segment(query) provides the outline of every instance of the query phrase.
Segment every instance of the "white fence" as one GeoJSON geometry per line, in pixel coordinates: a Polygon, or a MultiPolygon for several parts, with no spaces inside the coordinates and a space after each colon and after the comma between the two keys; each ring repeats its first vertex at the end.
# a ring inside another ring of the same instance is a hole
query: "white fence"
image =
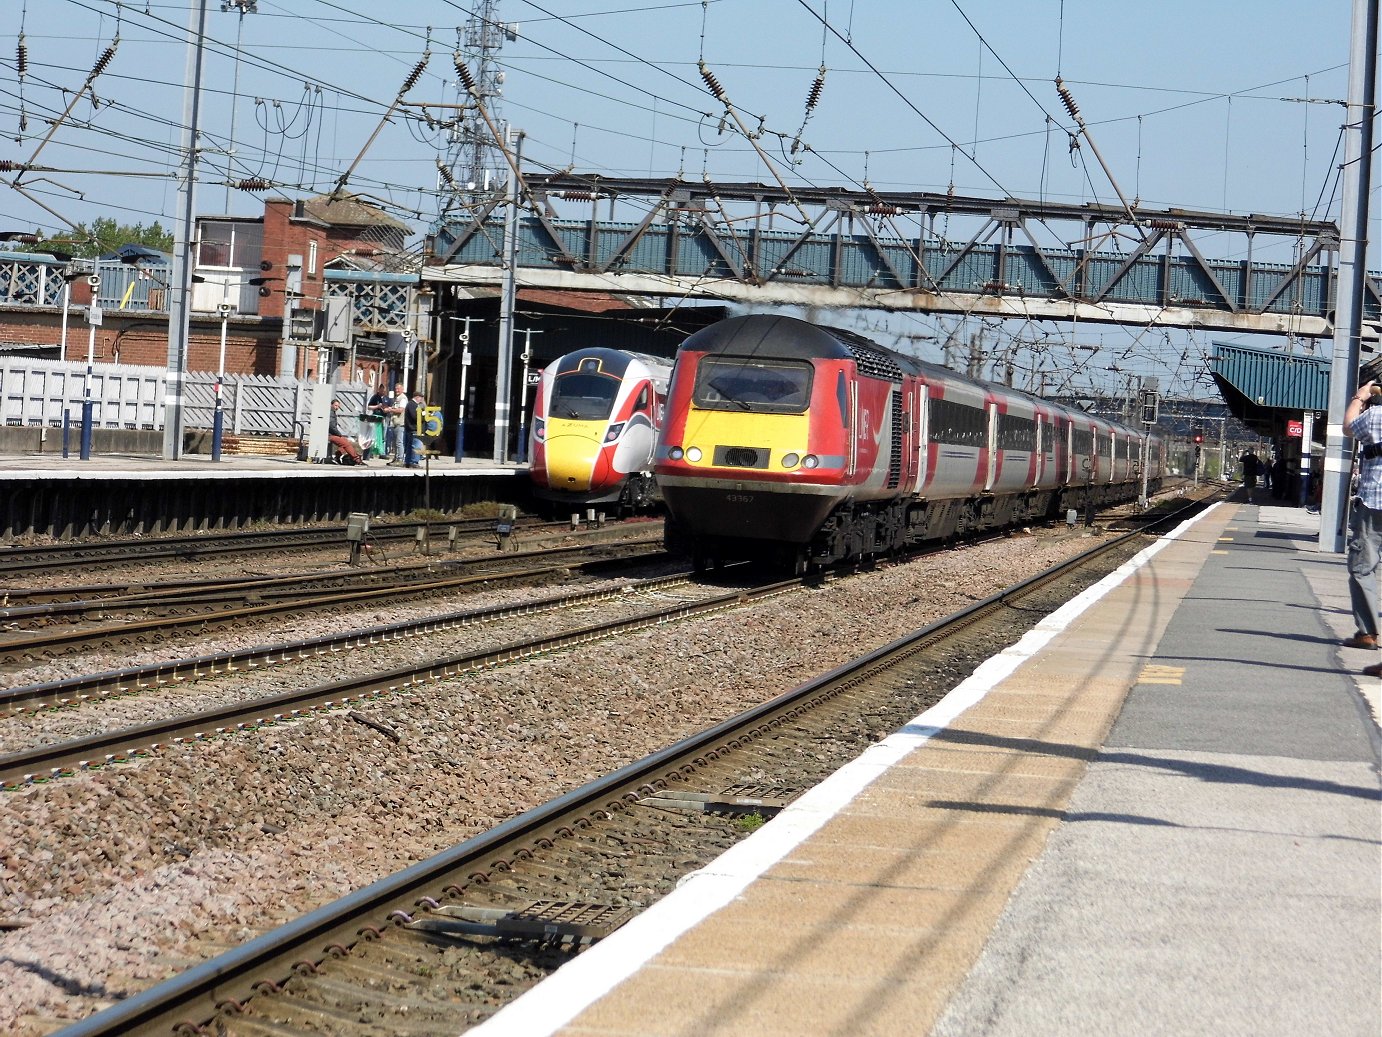
{"type": "MultiPolygon", "coordinates": [[[[0,416],[5,426],[62,426],[65,414],[73,424],[79,424],[87,385],[86,364],[18,358],[0,361],[0,416]]],[[[230,434],[297,436],[310,418],[312,382],[273,377],[227,375],[222,386],[223,428],[230,434]]],[[[92,422],[95,428],[163,429],[167,374],[162,368],[112,364],[93,364],[91,376],[92,422]]],[[[187,429],[212,429],[215,404],[215,374],[201,372],[184,374],[183,427],[187,429]]],[[[361,384],[337,384],[334,395],[342,401],[342,431],[349,436],[355,429],[355,418],[362,412],[368,389],[361,384]]]]}

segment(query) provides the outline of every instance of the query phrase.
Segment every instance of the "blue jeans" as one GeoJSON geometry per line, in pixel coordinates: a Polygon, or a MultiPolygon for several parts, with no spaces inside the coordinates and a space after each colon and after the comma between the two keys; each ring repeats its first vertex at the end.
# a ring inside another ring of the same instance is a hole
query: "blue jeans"
{"type": "Polygon", "coordinates": [[[1382,512],[1369,509],[1356,498],[1351,502],[1347,548],[1348,583],[1356,632],[1377,636],[1379,627],[1378,567],[1382,549],[1382,512]]]}

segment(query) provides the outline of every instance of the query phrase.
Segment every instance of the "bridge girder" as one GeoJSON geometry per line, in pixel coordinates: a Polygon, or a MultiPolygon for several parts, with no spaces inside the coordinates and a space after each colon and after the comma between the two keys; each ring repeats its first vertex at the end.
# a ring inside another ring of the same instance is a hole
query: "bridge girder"
{"type": "MultiPolygon", "coordinates": [[[[1075,321],[1082,323],[1127,325],[1325,338],[1332,333],[1329,322],[1321,317],[1276,313],[1237,313],[1176,306],[1152,306],[1120,302],[1094,302],[1003,294],[969,294],[846,288],[782,283],[751,285],[732,280],[679,279],[647,274],[585,274],[527,268],[521,276],[523,286],[574,292],[587,291],[732,302],[747,305],[808,307],[822,309],[862,309],[1012,319],[1075,321]]],[[[497,268],[481,266],[424,267],[424,282],[499,287],[502,275],[497,268]]]]}
{"type": "MultiPolygon", "coordinates": [[[[778,188],[759,184],[719,184],[557,174],[524,177],[519,279],[534,286],[718,299],[750,304],[864,308],[1316,336],[1330,335],[1337,231],[1332,222],[1175,209],[1154,210],[927,193],[778,188]],[[1195,238],[1201,233],[1238,235],[1240,259],[1209,260],[1195,238]],[[1290,240],[1297,259],[1291,264],[1255,262],[1252,247],[1264,237],[1290,240]],[[604,203],[637,205],[641,220],[601,220],[598,210],[604,203]],[[590,215],[580,220],[559,218],[557,206],[588,202],[590,215]],[[951,217],[969,220],[968,237],[951,233],[951,217]],[[1061,223],[1078,226],[1072,237],[1057,233],[1061,223]]],[[[434,233],[424,279],[480,284],[499,282],[498,201],[434,233]]],[[[1369,279],[1369,316],[1382,315],[1382,295],[1369,279]]]]}

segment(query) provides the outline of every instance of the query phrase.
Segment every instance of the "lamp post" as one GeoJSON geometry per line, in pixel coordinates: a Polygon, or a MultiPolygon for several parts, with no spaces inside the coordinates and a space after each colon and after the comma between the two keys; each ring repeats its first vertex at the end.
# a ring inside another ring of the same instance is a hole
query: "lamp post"
{"type": "Polygon", "coordinates": [[[89,328],[88,344],[81,426],[80,460],[89,460],[91,455],[93,411],[92,391],[95,329],[102,321],[102,311],[98,303],[97,293],[100,287],[101,279],[99,274],[94,273],[88,276],[88,282],[92,291],[92,298],[87,310],[87,320],[89,328]]]}
{"type": "MultiPolygon", "coordinates": [[[[267,282],[279,279],[275,277],[253,277],[244,281],[232,282],[227,279],[223,284],[223,299],[217,309],[220,320],[219,356],[214,391],[214,404],[212,438],[212,462],[220,462],[222,455],[224,421],[223,402],[223,389],[227,343],[228,318],[235,309],[229,301],[229,293],[232,283],[237,289],[248,285],[259,286],[261,296],[269,294],[269,289],[263,287],[267,282]]],[[[196,283],[205,282],[205,276],[194,274],[192,280],[196,283]]]]}
{"type": "Polygon", "coordinates": [[[224,302],[218,307],[221,322],[218,365],[216,380],[214,386],[214,405],[212,447],[212,461],[217,462],[221,461],[223,434],[223,383],[224,377],[228,319],[231,309],[229,302],[224,302]]]}
{"type": "Polygon", "coordinates": [[[531,335],[543,333],[532,329],[523,329],[522,333],[525,337],[524,346],[521,356],[523,368],[519,414],[517,457],[520,464],[527,462],[527,431],[526,410],[529,364],[531,357],[531,335]]]}
{"type": "Polygon", "coordinates": [[[481,319],[469,316],[462,317],[448,316],[447,319],[456,322],[464,322],[464,328],[457,337],[461,350],[461,376],[454,457],[454,461],[458,463],[464,460],[465,421],[467,402],[467,377],[472,358],[469,348],[470,336],[469,327],[472,322],[479,323],[481,319]]]}

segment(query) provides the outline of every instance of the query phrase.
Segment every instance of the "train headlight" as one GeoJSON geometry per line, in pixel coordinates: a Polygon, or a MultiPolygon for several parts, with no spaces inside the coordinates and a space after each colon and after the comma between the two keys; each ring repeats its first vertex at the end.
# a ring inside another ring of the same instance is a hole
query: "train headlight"
{"type": "Polygon", "coordinates": [[[545,419],[539,418],[535,418],[533,428],[533,435],[535,439],[540,442],[545,442],[545,419]]]}
{"type": "Polygon", "coordinates": [[[703,456],[702,451],[698,448],[693,446],[687,449],[685,455],[687,460],[693,462],[699,462],[703,456]]]}
{"type": "Polygon", "coordinates": [[[668,456],[670,460],[677,461],[683,460],[684,452],[680,446],[673,446],[668,451],[668,456]]]}
{"type": "Polygon", "coordinates": [[[807,454],[803,460],[803,467],[810,469],[814,469],[818,467],[820,463],[819,458],[815,455],[807,454]]]}
{"type": "Polygon", "coordinates": [[[799,455],[793,452],[783,456],[781,462],[784,467],[789,469],[797,467],[800,460],[799,455]]]}
{"type": "Polygon", "coordinates": [[[618,440],[623,430],[625,423],[622,422],[609,426],[604,438],[605,443],[612,443],[618,440]]]}

